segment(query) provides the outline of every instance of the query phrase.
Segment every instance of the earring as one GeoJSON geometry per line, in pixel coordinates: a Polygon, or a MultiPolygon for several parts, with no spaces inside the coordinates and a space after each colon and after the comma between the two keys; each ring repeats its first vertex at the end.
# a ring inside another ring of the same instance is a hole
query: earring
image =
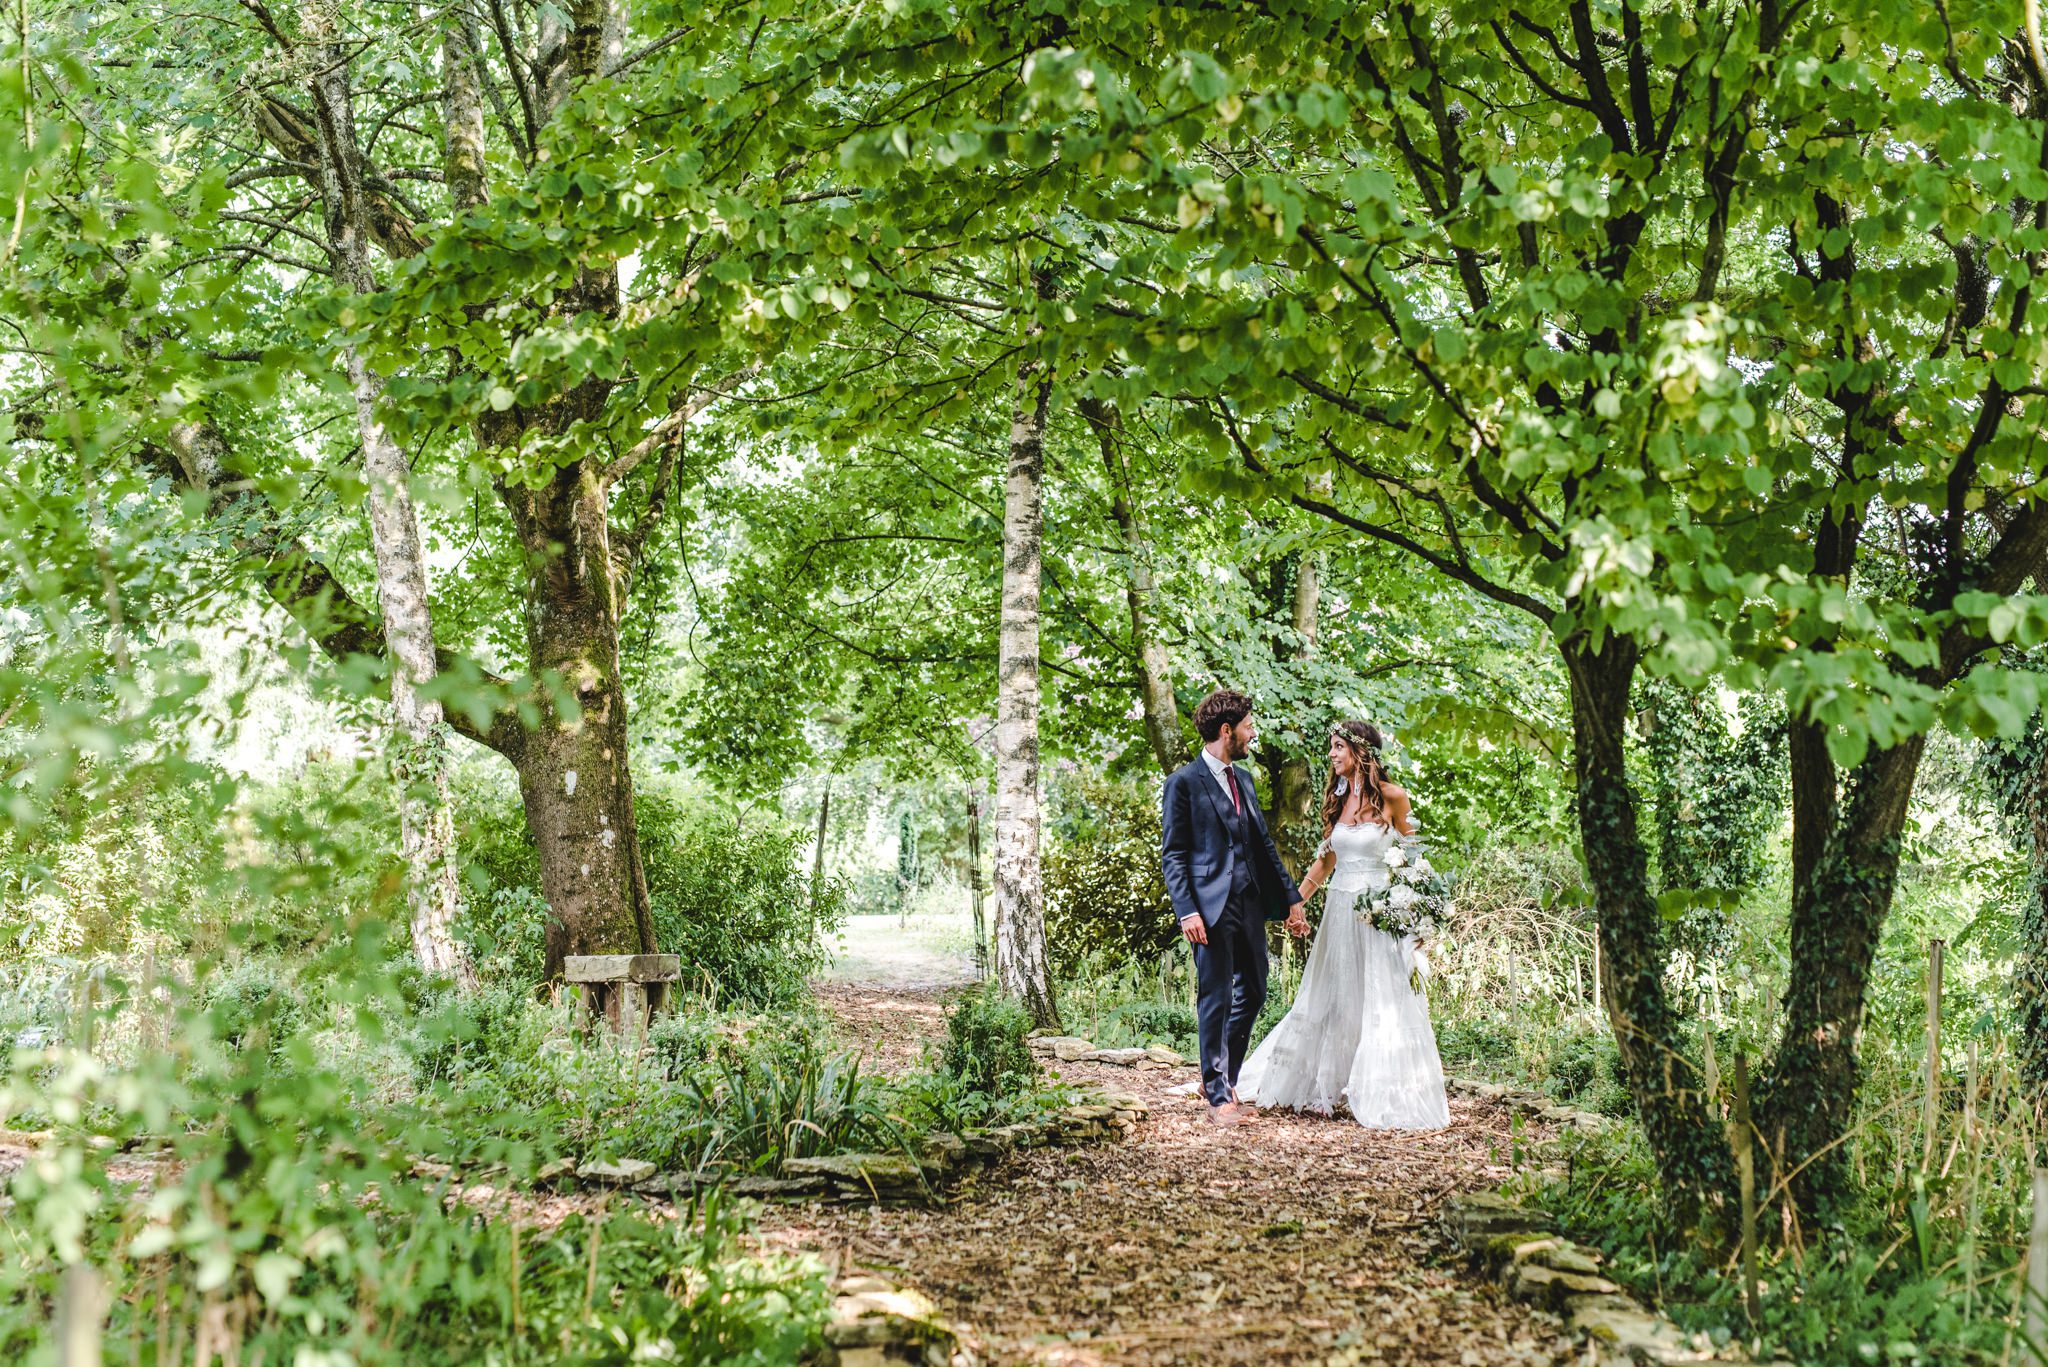
{"type": "Polygon", "coordinates": [[[1350,789],[1348,777],[1339,776],[1335,781],[1333,791],[1336,796],[1342,797],[1348,795],[1350,789]]]}

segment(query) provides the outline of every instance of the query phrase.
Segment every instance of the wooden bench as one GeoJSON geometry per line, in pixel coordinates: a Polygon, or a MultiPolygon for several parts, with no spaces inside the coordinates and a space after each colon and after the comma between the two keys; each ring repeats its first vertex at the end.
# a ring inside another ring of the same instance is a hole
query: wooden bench
{"type": "Polygon", "coordinates": [[[680,956],[671,954],[567,956],[564,962],[564,981],[583,996],[593,1014],[602,1015],[615,1031],[644,1033],[652,1018],[667,1006],[671,987],[681,976],[680,956]]]}

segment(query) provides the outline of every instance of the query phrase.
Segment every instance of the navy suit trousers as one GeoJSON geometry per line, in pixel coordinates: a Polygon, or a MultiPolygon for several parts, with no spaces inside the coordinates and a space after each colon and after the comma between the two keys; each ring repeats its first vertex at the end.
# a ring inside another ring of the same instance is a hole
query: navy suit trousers
{"type": "Polygon", "coordinates": [[[1247,1052],[1252,1028],[1266,1000],[1268,969],[1264,920],[1251,903],[1249,887],[1233,893],[1223,914],[1207,928],[1207,944],[1193,946],[1197,983],[1197,1010],[1202,1089],[1209,1104],[1219,1106],[1229,1101],[1247,1052]]]}

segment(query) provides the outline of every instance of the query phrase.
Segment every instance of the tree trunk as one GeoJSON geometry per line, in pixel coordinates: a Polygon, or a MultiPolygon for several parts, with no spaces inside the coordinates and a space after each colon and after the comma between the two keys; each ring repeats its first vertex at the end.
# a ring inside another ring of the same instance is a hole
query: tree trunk
{"type": "Polygon", "coordinates": [[[1628,786],[1624,750],[1624,732],[1632,681],[1639,659],[1639,646],[1625,638],[1610,634],[1597,651],[1580,635],[1559,642],[1570,681],[1579,824],[1588,875],[1597,910],[1604,1001],[1637,1110],[1674,1214],[1689,1226],[1716,1212],[1729,1188],[1732,1160],[1678,1037],[1678,1017],[1664,991],[1665,954],[1662,919],[1649,885],[1646,854],[1638,831],[1636,798],[1628,786]]]}
{"type": "Polygon", "coordinates": [[[1001,991],[1018,999],[1039,1027],[1056,1028],[1059,1022],[1050,983],[1043,917],[1039,785],[1040,603],[1043,521],[1042,484],[1044,439],[1052,382],[1033,364],[1021,374],[1008,454],[1003,536],[1004,560],[999,635],[999,686],[996,729],[995,976],[1001,991]]]}
{"type": "Polygon", "coordinates": [[[1799,1170],[1790,1190],[1800,1210],[1820,1215],[1845,1189],[1847,1151],[1838,1141],[1849,1132],[1860,1073],[1857,1046],[1869,977],[1895,888],[1903,828],[1925,738],[1918,735],[1893,748],[1871,752],[1852,774],[1840,816],[1813,871],[1804,897],[1795,884],[1790,929],[1790,965],[1784,1031],[1757,1114],[1761,1136],[1782,1174],[1799,1170]]]}
{"type": "Polygon", "coordinates": [[[561,468],[540,490],[508,485],[500,490],[525,550],[529,668],[554,691],[553,705],[514,757],[552,917],[546,933],[546,974],[556,979],[566,955],[654,952],[657,945],[635,821],[626,704],[618,647],[619,612],[604,494],[586,462],[561,468]]]}
{"type": "MultiPolygon", "coordinates": [[[[396,725],[393,770],[398,791],[402,849],[407,864],[411,941],[423,970],[450,975],[466,990],[477,986],[474,970],[451,930],[459,904],[446,726],[441,701],[421,694],[438,672],[424,556],[411,494],[410,461],[376,415],[384,387],[355,346],[342,349],[361,441],[382,625],[391,665],[391,699],[396,725]]],[[[369,263],[370,219],[354,128],[348,57],[329,9],[316,1],[305,8],[302,19],[318,64],[311,86],[318,129],[328,252],[339,283],[359,295],[376,287],[369,263]]]]}
{"type": "Polygon", "coordinates": [[[1112,516],[1122,533],[1127,561],[1126,592],[1131,619],[1132,640],[1138,663],[1141,708],[1148,744],[1163,773],[1170,775],[1189,760],[1189,749],[1181,724],[1172,684],[1170,657],[1164,643],[1158,639],[1152,618],[1154,589],[1150,546],[1141,520],[1130,496],[1130,473],[1120,444],[1124,430],[1119,410],[1097,399],[1083,398],[1077,406],[1097,435],[1110,489],[1112,516]]]}
{"type": "MultiPolygon", "coordinates": [[[[1257,622],[1268,632],[1273,658],[1283,671],[1311,657],[1319,626],[1320,586],[1317,562],[1311,553],[1293,552],[1259,566],[1245,566],[1243,575],[1264,604],[1257,622]],[[1287,631],[1270,629],[1272,623],[1285,619],[1287,631]]],[[[1298,748],[1291,750],[1272,740],[1261,742],[1256,758],[1267,775],[1267,813],[1277,846],[1285,860],[1296,869],[1307,865],[1322,836],[1320,822],[1308,819],[1317,807],[1309,756],[1298,748]]]]}
{"type": "Polygon", "coordinates": [[[2020,1074],[2032,1097],[2037,1117],[2048,1111],[2048,736],[2035,736],[2037,752],[2032,780],[2028,786],[2026,815],[2030,837],[2031,892],[2022,919],[2020,950],[2014,983],[2019,1029],[2020,1074]]]}
{"type": "MultiPolygon", "coordinates": [[[[1282,827],[1298,831],[1315,806],[1310,759],[1307,753],[1296,753],[1285,757],[1273,773],[1273,805],[1282,827]]],[[[1296,640],[1292,657],[1298,662],[1306,660],[1313,654],[1319,633],[1320,582],[1318,557],[1311,551],[1300,556],[1292,598],[1291,623],[1296,640]]],[[[1294,850],[1289,852],[1299,857],[1306,851],[1294,850]]]]}
{"type": "Polygon", "coordinates": [[[477,987],[475,971],[451,927],[460,905],[447,731],[442,702],[420,692],[436,675],[437,656],[430,615],[425,563],[409,489],[410,471],[406,455],[373,415],[383,389],[352,348],[347,358],[361,433],[380,610],[392,665],[391,698],[397,726],[394,778],[398,786],[402,849],[407,863],[411,940],[421,967],[429,973],[451,975],[464,990],[477,987]]]}
{"type": "Polygon", "coordinates": [[[461,11],[453,9],[444,20],[442,62],[443,79],[444,177],[452,204],[459,214],[478,207],[486,201],[486,142],[484,102],[478,68],[479,56],[461,11]]]}

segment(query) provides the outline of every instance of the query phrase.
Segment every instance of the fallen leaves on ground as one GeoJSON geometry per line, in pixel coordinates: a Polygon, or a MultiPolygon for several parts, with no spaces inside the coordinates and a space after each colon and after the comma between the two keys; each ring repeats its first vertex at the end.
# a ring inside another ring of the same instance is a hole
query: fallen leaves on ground
{"type": "MultiPolygon", "coordinates": [[[[1431,1135],[1366,1131],[1348,1121],[1267,1112],[1235,1131],[1208,1126],[1200,1101],[1165,1094],[1188,1075],[1072,1063],[1061,1077],[1140,1095],[1152,1109],[1130,1143],[1026,1151],[981,1174],[938,1209],[780,1206],[768,1210],[758,1237],[766,1246],[815,1250],[843,1272],[872,1272],[916,1286],[975,1333],[985,1357],[997,1363],[1062,1364],[1273,1363],[1553,1364],[1573,1360],[1572,1346],[1555,1320],[1514,1303],[1452,1261],[1432,1217],[1444,1195],[1495,1186],[1506,1176],[1507,1117],[1478,1101],[1453,1100],[1451,1128],[1431,1135]]],[[[836,987],[823,994],[826,1004],[883,1069],[902,1067],[943,1020],[935,996],[836,987]]]]}

